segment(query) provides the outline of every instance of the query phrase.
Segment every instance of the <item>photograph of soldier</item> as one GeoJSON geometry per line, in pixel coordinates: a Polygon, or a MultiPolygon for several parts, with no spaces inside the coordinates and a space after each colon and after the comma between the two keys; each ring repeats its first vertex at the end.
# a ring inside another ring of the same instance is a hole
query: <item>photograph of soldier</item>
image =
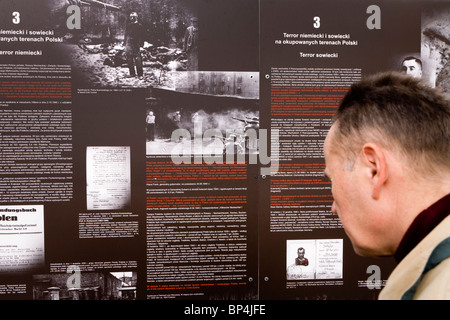
{"type": "Polygon", "coordinates": [[[144,43],[144,29],[142,25],[138,20],[138,15],[136,12],[132,12],[129,16],[129,22],[126,27],[124,42],[125,46],[125,53],[128,66],[130,75],[128,76],[133,77],[138,76],[141,80],[143,77],[143,65],[142,58],[140,50],[144,43]]]}
{"type": "Polygon", "coordinates": [[[154,111],[149,111],[146,118],[146,125],[147,141],[154,141],[155,139],[155,120],[156,118],[153,112],[154,111]]]}
{"type": "Polygon", "coordinates": [[[317,266],[316,263],[317,251],[316,240],[307,240],[299,239],[295,240],[286,240],[286,280],[309,280],[316,279],[317,266]],[[305,257],[306,252],[308,252],[308,258],[305,257]]]}
{"type": "Polygon", "coordinates": [[[419,59],[413,56],[408,56],[403,59],[401,68],[402,72],[413,77],[417,78],[421,78],[422,76],[422,61],[419,59]]]}
{"type": "Polygon", "coordinates": [[[186,30],[185,37],[184,35],[183,49],[187,56],[187,61],[186,65],[187,67],[187,71],[194,71],[198,70],[198,19],[194,16],[191,20],[191,24],[186,30]]]}
{"type": "Polygon", "coordinates": [[[297,251],[298,256],[297,257],[295,260],[295,264],[297,265],[308,266],[309,262],[307,258],[305,258],[305,249],[303,247],[299,247],[297,251]]]}

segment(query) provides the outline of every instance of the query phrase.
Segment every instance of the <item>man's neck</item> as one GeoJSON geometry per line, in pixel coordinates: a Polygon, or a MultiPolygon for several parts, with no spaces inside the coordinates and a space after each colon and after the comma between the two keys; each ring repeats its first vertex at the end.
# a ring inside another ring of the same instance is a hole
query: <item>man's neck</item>
{"type": "Polygon", "coordinates": [[[435,177],[429,176],[425,178],[412,178],[407,181],[404,181],[404,185],[402,187],[403,192],[399,192],[399,197],[402,204],[402,208],[399,208],[401,213],[403,217],[405,232],[412,222],[422,211],[427,209],[437,201],[450,193],[450,175],[441,175],[443,176],[435,177]]]}
{"type": "Polygon", "coordinates": [[[417,217],[425,210],[431,206],[440,199],[446,196],[450,193],[450,179],[446,180],[439,178],[432,178],[431,176],[424,178],[418,178],[418,175],[408,172],[400,166],[395,168],[394,179],[392,179],[388,188],[385,192],[386,196],[390,198],[386,203],[388,207],[383,208],[388,212],[392,212],[391,221],[391,229],[388,235],[390,243],[389,255],[393,255],[397,252],[400,245],[409,229],[417,217]]]}

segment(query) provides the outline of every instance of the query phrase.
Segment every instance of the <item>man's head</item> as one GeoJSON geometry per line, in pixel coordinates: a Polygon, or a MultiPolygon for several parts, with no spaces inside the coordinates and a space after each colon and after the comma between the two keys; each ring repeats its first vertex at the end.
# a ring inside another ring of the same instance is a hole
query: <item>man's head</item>
{"type": "Polygon", "coordinates": [[[297,251],[298,257],[303,258],[305,254],[305,249],[303,247],[299,247],[297,251]]]}
{"type": "Polygon", "coordinates": [[[138,21],[138,14],[135,12],[131,12],[129,18],[130,16],[130,21],[133,23],[138,21]]]}
{"type": "Polygon", "coordinates": [[[198,25],[198,18],[194,17],[192,18],[191,19],[191,25],[195,27],[199,26],[198,25]]]}
{"type": "Polygon", "coordinates": [[[422,76],[422,64],[421,60],[415,57],[411,56],[404,58],[402,62],[402,72],[408,75],[412,76],[416,78],[421,78],[422,76]]]}
{"type": "Polygon", "coordinates": [[[356,252],[362,255],[380,256],[393,254],[404,233],[414,217],[424,209],[428,202],[439,194],[449,192],[450,166],[450,109],[449,102],[435,90],[423,84],[417,79],[397,73],[384,73],[367,78],[351,87],[343,99],[336,114],[334,122],[325,140],[324,149],[326,164],[325,174],[331,178],[334,201],[331,210],[339,216],[356,252]],[[421,198],[417,198],[418,192],[422,192],[421,198]]]}

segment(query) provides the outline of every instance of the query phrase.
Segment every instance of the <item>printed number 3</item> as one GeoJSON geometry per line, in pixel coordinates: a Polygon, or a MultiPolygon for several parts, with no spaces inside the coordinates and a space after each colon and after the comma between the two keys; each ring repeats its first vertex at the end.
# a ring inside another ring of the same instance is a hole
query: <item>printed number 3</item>
{"type": "Polygon", "coordinates": [[[314,24],[313,23],[314,28],[319,28],[320,26],[320,17],[317,16],[313,18],[314,24]]]}
{"type": "Polygon", "coordinates": [[[15,24],[19,24],[20,22],[20,13],[18,12],[13,12],[12,15],[13,17],[12,22],[15,24]]]}

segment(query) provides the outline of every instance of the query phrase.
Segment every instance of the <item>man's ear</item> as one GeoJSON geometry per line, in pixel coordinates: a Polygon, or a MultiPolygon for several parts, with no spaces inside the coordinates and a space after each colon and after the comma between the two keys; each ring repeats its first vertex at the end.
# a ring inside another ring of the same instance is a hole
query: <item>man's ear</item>
{"type": "Polygon", "coordinates": [[[387,180],[388,176],[388,171],[386,159],[384,151],[380,146],[374,143],[366,143],[362,149],[362,161],[368,177],[372,186],[372,198],[378,200],[380,196],[381,190],[383,186],[387,180]]]}

